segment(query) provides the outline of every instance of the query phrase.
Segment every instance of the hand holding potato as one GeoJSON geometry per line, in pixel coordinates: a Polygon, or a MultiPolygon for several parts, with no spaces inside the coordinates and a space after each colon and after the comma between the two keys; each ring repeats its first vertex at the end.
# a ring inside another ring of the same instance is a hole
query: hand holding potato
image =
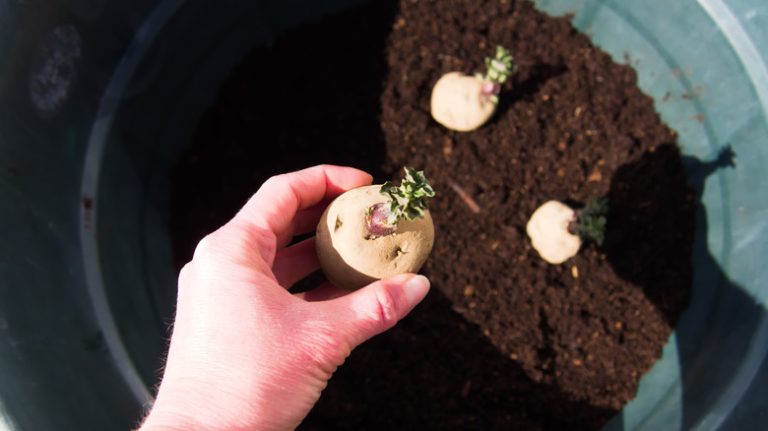
{"type": "Polygon", "coordinates": [[[288,247],[294,236],[314,229],[327,201],[350,189],[370,184],[371,176],[359,170],[333,166],[319,166],[270,178],[232,220],[200,242],[191,261],[183,268],[179,277],[178,304],[167,362],[155,404],[141,429],[241,429],[282,430],[295,428],[312,408],[334,371],[357,345],[394,325],[427,295],[429,283],[425,277],[407,273],[373,283],[352,293],[327,284],[302,294],[290,294],[292,284],[319,268],[313,238],[288,247]]]}

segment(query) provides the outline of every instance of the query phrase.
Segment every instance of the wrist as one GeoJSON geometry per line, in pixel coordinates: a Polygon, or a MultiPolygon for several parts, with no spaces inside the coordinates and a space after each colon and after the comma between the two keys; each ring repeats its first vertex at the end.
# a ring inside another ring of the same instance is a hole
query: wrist
{"type": "Polygon", "coordinates": [[[140,431],[225,430],[243,430],[264,429],[258,422],[253,406],[245,405],[237,400],[227,400],[226,397],[218,396],[201,387],[196,390],[172,390],[166,386],[159,391],[157,398],[150,412],[140,427],[140,431]]]}
{"type": "MultiPolygon", "coordinates": [[[[140,431],[173,431],[207,429],[211,429],[207,420],[201,417],[203,413],[192,404],[188,404],[186,408],[183,407],[184,401],[177,403],[169,403],[163,402],[161,394],[158,394],[158,398],[153,405],[149,413],[141,425],[140,431]]],[[[168,399],[174,399],[171,395],[168,399]]]]}

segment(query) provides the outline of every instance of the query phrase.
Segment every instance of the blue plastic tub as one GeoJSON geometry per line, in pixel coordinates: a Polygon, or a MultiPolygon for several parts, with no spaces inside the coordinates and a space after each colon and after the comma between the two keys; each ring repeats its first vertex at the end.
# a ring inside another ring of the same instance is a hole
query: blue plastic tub
{"type": "MultiPolygon", "coordinates": [[[[212,101],[218,85],[251,47],[306,19],[352,5],[357,1],[210,2],[177,0],[114,2],[103,0],[65,0],[47,3],[0,0],[0,331],[0,429],[124,429],[132,426],[151,400],[150,392],[165,344],[167,314],[172,309],[174,276],[168,235],[169,167],[184,147],[200,114],[212,101]]],[[[768,4],[760,0],[648,0],[641,2],[614,0],[538,0],[536,6],[553,15],[573,14],[573,23],[619,62],[629,62],[638,72],[640,87],[654,99],[663,119],[678,132],[692,183],[705,206],[698,215],[693,260],[695,271],[692,302],[663,352],[663,357],[642,380],[638,396],[606,427],[611,430],[724,429],[734,430],[763,429],[768,421],[768,368],[765,364],[768,341],[768,260],[768,66],[768,4]],[[728,145],[735,155],[735,167],[714,170],[710,162],[728,145]]]]}

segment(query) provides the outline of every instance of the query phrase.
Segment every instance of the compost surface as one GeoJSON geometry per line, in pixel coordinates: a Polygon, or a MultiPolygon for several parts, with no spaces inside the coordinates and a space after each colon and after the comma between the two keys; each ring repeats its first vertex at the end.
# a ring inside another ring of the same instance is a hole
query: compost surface
{"type": "MultiPolygon", "coordinates": [[[[438,194],[430,207],[436,226],[436,247],[423,271],[434,285],[428,298],[394,329],[357,348],[336,374],[301,428],[308,430],[515,429],[598,429],[635,395],[639,380],[658,357],[689,297],[694,207],[673,132],[661,122],[650,99],[637,88],[635,71],[614,62],[573,28],[567,18],[550,18],[523,1],[403,1],[383,1],[307,23],[252,51],[222,86],[218,100],[200,121],[193,143],[175,168],[171,232],[178,267],[190,259],[197,240],[227,221],[268,176],[321,163],[352,165],[372,172],[379,181],[399,177],[403,164],[425,170],[438,194]],[[436,124],[429,115],[430,91],[439,77],[448,71],[481,72],[484,57],[493,55],[498,44],[512,52],[519,70],[504,86],[498,112],[485,127],[470,133],[454,133],[436,124]],[[578,206],[600,196],[608,196],[611,207],[604,246],[587,244],[576,257],[557,267],[541,261],[524,232],[529,215],[541,204],[553,198],[578,206]]],[[[317,274],[300,289],[318,283],[317,274]]]]}

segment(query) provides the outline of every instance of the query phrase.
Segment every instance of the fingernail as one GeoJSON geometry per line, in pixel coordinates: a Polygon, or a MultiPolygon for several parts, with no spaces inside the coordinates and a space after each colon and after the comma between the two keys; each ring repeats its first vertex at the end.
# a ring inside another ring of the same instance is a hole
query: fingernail
{"type": "Polygon", "coordinates": [[[422,301],[429,291],[430,285],[428,278],[422,275],[415,275],[408,280],[404,285],[405,294],[410,305],[413,306],[422,301]]]}

